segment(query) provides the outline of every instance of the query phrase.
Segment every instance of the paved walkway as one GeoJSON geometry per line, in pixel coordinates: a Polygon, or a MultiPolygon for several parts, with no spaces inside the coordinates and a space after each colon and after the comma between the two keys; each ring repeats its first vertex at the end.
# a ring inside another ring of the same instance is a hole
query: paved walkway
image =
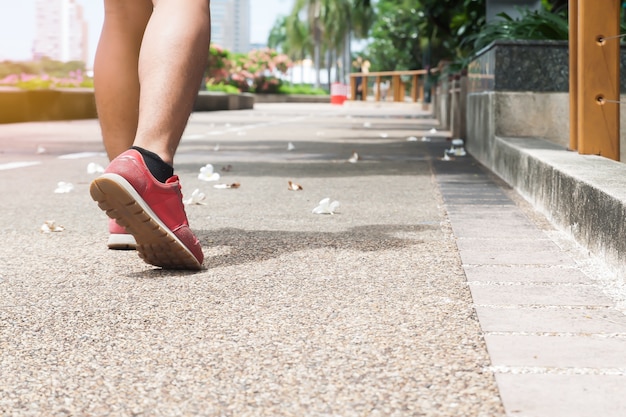
{"type": "Polygon", "coordinates": [[[514,193],[466,157],[442,162],[446,132],[428,133],[437,124],[414,106],[257,105],[254,111],[193,114],[175,164],[187,198],[196,188],[206,195],[205,204],[187,206],[190,222],[204,246],[206,270],[195,273],[158,270],[141,262],[134,252],[106,251],[106,219],[88,196],[88,163],[106,164],[96,120],[0,126],[0,174],[3,199],[0,205],[0,355],[0,416],[70,415],[147,416],[624,416],[626,408],[626,320],[620,292],[605,281],[602,267],[553,228],[514,193]],[[196,178],[201,167],[210,162],[221,175],[220,184],[240,183],[239,189],[219,189],[196,178]],[[341,202],[334,216],[313,214],[312,209],[325,197],[341,202]],[[52,219],[65,230],[43,234],[39,227],[52,219]],[[75,185],[70,193],[53,193],[59,180],[75,185]],[[303,186],[301,192],[288,190],[288,180],[303,186]],[[360,156],[356,164],[348,161],[355,152],[360,156]]]}

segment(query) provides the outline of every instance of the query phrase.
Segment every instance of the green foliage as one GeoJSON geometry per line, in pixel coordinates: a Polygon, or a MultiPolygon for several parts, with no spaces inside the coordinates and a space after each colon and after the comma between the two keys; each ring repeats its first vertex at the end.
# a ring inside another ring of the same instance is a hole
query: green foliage
{"type": "Polygon", "coordinates": [[[442,60],[453,60],[467,57],[472,52],[471,48],[461,43],[462,39],[477,33],[485,23],[486,0],[380,0],[376,4],[377,18],[373,25],[370,36],[373,40],[368,47],[366,53],[372,63],[372,71],[417,69],[429,66],[434,67],[442,60]]]}
{"type": "Polygon", "coordinates": [[[221,92],[231,94],[239,94],[240,90],[236,87],[226,84],[211,84],[207,83],[206,86],[206,90],[212,92],[221,92]]]}
{"type": "Polygon", "coordinates": [[[282,86],[282,81],[278,78],[271,76],[260,75],[260,76],[255,77],[253,86],[252,91],[257,94],[277,94],[282,86]]]}
{"type": "Polygon", "coordinates": [[[310,95],[328,95],[327,91],[321,88],[316,88],[306,84],[297,84],[291,85],[283,84],[279,89],[278,94],[287,94],[310,95]]]}
{"type": "Polygon", "coordinates": [[[499,14],[500,19],[489,23],[478,33],[468,37],[464,40],[465,44],[471,45],[474,51],[478,51],[492,42],[496,40],[568,40],[569,32],[567,15],[563,12],[553,13],[546,10],[532,11],[525,9],[520,11],[521,17],[516,19],[511,18],[508,14],[504,13],[499,14]]]}
{"type": "Polygon", "coordinates": [[[58,78],[67,77],[70,73],[79,71],[83,73],[85,72],[85,64],[80,61],[63,62],[52,60],[48,58],[43,58],[37,61],[21,62],[6,61],[0,62],[0,79],[2,79],[13,74],[47,75],[51,77],[56,77],[58,78]]]}

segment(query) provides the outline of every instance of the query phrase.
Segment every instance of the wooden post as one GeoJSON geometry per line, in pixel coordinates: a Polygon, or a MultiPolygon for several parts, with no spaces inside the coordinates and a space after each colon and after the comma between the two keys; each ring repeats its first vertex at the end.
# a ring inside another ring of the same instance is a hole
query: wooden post
{"type": "Polygon", "coordinates": [[[368,89],[368,78],[366,74],[363,74],[362,79],[362,99],[363,101],[367,101],[368,89]]]}
{"type": "Polygon", "coordinates": [[[400,76],[395,74],[392,77],[392,83],[393,101],[395,102],[399,101],[398,98],[399,91],[400,85],[400,76]]]}
{"type": "Polygon", "coordinates": [[[380,101],[381,92],[380,90],[380,86],[381,78],[378,74],[375,79],[375,86],[376,84],[375,91],[375,101],[378,102],[380,101]]]}
{"type": "Polygon", "coordinates": [[[356,76],[352,75],[350,75],[351,95],[350,99],[352,100],[350,101],[355,101],[357,96],[357,80],[356,76]]]}
{"type": "Polygon", "coordinates": [[[599,155],[615,160],[620,159],[619,128],[619,110],[620,90],[619,65],[619,38],[615,38],[620,34],[619,18],[620,14],[620,0],[604,0],[600,3],[596,0],[578,0],[578,101],[577,105],[578,131],[578,153],[599,155]]]}
{"type": "Polygon", "coordinates": [[[569,104],[570,126],[569,149],[574,151],[578,149],[578,60],[578,0],[569,0],[568,4],[569,34],[569,104]]]}
{"type": "Polygon", "coordinates": [[[411,93],[412,101],[415,103],[418,99],[418,95],[419,79],[417,74],[412,75],[412,84],[411,93]]]}

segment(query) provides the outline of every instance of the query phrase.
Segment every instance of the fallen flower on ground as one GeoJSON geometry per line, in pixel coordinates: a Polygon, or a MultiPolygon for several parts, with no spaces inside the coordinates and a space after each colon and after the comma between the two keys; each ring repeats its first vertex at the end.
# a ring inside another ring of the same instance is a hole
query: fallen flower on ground
{"type": "Polygon", "coordinates": [[[54,191],[54,193],[67,193],[71,192],[74,188],[74,184],[67,182],[57,182],[57,187],[54,191]]]}
{"type": "Polygon", "coordinates": [[[352,156],[347,160],[351,163],[357,163],[357,162],[360,158],[357,152],[353,152],[352,156]]]}
{"type": "Polygon", "coordinates": [[[407,138],[407,141],[412,142],[414,142],[418,140],[417,137],[413,136],[411,136],[407,138]]]}
{"type": "Polygon", "coordinates": [[[425,136],[423,136],[421,140],[423,141],[421,142],[429,142],[432,140],[429,137],[425,136]]]}
{"type": "Polygon", "coordinates": [[[216,152],[218,152],[220,150],[220,146],[221,145],[217,144],[215,145],[213,150],[216,152]]]}
{"type": "Polygon", "coordinates": [[[430,133],[432,134],[437,133],[437,129],[435,128],[431,128],[429,132],[430,133]]]}
{"type": "Polygon", "coordinates": [[[387,138],[388,136],[388,134],[383,132],[382,134],[381,132],[379,136],[382,138],[387,138]]]}
{"type": "Polygon", "coordinates": [[[214,185],[214,188],[221,189],[236,189],[240,187],[240,183],[234,182],[236,183],[226,184],[218,184],[214,185]]]}
{"type": "Polygon", "coordinates": [[[105,169],[100,165],[96,163],[92,162],[88,164],[87,169],[88,174],[97,174],[104,173],[105,169]]]}
{"type": "Polygon", "coordinates": [[[287,150],[290,151],[294,150],[295,148],[294,144],[291,142],[289,142],[287,146],[287,150]]]}
{"type": "Polygon", "coordinates": [[[215,172],[214,171],[213,165],[209,164],[207,164],[207,165],[201,168],[198,177],[200,180],[209,182],[212,181],[218,181],[220,178],[220,174],[215,172]]]}
{"type": "Polygon", "coordinates": [[[48,150],[44,147],[40,145],[39,145],[36,150],[36,154],[45,154],[47,151],[48,150]]]}
{"type": "Polygon", "coordinates": [[[51,221],[46,221],[41,227],[40,229],[42,233],[61,232],[65,230],[64,226],[59,225],[58,226],[54,220],[49,220],[51,221]]]}
{"type": "Polygon", "coordinates": [[[303,190],[303,187],[300,185],[291,181],[288,181],[288,189],[291,191],[298,191],[303,190]]]}
{"type": "Polygon", "coordinates": [[[363,125],[364,127],[369,128],[373,125],[369,122],[365,122],[363,125]]]}
{"type": "Polygon", "coordinates": [[[200,190],[199,189],[195,189],[192,193],[190,197],[187,199],[183,200],[183,203],[187,205],[206,205],[203,201],[206,197],[204,193],[200,192],[200,190]]]}
{"type": "Polygon", "coordinates": [[[312,212],[315,214],[334,214],[336,209],[341,205],[338,201],[330,201],[330,198],[324,198],[319,202],[317,207],[314,208],[312,212]]]}

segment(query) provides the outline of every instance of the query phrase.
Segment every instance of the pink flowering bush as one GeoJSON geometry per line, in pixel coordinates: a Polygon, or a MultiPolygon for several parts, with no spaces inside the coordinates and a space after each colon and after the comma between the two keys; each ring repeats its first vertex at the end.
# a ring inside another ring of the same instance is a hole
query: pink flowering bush
{"type": "Polygon", "coordinates": [[[250,51],[246,54],[232,54],[216,45],[211,45],[207,74],[205,80],[208,88],[221,84],[228,84],[235,87],[242,92],[253,91],[257,93],[278,93],[282,82],[280,77],[285,74],[292,64],[289,58],[285,55],[268,48],[250,51]]]}
{"type": "Polygon", "coordinates": [[[211,44],[209,51],[209,56],[207,66],[207,70],[205,74],[205,83],[212,85],[225,83],[228,79],[231,69],[232,63],[229,52],[215,44],[211,44]]]}
{"type": "Polygon", "coordinates": [[[38,75],[28,74],[24,73],[20,74],[12,74],[0,79],[0,86],[6,86],[15,87],[27,90],[36,90],[58,88],[76,88],[80,87],[89,88],[93,88],[93,79],[84,77],[82,70],[76,70],[69,73],[67,77],[53,77],[46,74],[38,75]]]}

